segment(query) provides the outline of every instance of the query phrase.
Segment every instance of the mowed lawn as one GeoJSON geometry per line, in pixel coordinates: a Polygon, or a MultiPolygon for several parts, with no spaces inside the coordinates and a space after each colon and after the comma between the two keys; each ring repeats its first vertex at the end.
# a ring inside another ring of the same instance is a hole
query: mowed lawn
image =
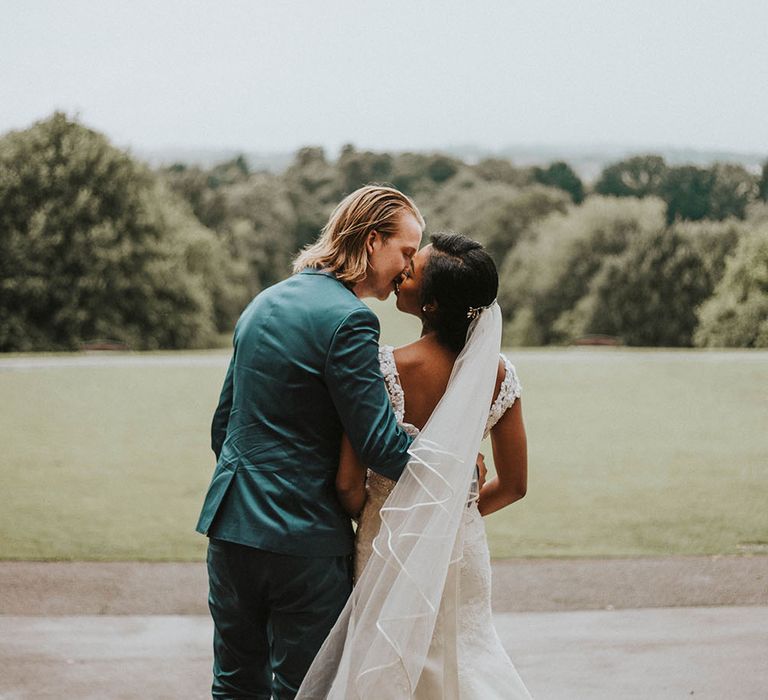
{"type": "MultiPolygon", "coordinates": [[[[768,352],[652,351],[572,348],[507,351],[524,383],[523,404],[529,439],[529,492],[524,500],[486,519],[494,557],[607,556],[768,552],[768,352]]],[[[170,353],[149,355],[146,363],[126,364],[116,358],[92,366],[10,367],[0,364],[2,458],[0,462],[0,559],[201,560],[206,540],[193,530],[213,465],[207,430],[228,358],[227,350],[208,353],[170,353]]],[[[392,316],[390,307],[375,305],[384,318],[384,342],[397,343],[416,332],[416,327],[392,316]]]]}

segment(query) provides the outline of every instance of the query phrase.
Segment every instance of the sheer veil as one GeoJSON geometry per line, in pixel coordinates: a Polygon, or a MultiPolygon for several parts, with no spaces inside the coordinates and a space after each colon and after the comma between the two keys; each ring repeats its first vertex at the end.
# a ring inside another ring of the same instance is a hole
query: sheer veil
{"type": "Polygon", "coordinates": [[[373,552],[344,609],[309,670],[296,700],[400,699],[413,697],[423,671],[440,674],[448,697],[459,695],[448,690],[456,683],[455,622],[458,567],[462,550],[462,523],[474,477],[476,457],[488,417],[496,379],[501,337],[501,311],[495,302],[471,321],[466,344],[456,360],[446,391],[429,420],[411,446],[411,460],[381,510],[382,527],[373,544],[373,552]]]}

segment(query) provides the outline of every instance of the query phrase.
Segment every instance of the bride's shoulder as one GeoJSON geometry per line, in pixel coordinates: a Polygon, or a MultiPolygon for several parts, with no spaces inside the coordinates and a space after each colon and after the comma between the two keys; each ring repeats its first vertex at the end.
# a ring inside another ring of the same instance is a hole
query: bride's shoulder
{"type": "Polygon", "coordinates": [[[501,354],[499,359],[496,388],[486,428],[486,434],[491,430],[504,414],[515,402],[521,395],[521,386],[514,366],[505,355],[501,354]]]}
{"type": "Polygon", "coordinates": [[[379,347],[379,360],[382,370],[386,370],[385,374],[389,373],[397,375],[403,370],[407,371],[412,368],[419,365],[422,360],[417,352],[414,352],[409,345],[403,346],[396,348],[390,345],[383,345],[379,347]]]}
{"type": "Polygon", "coordinates": [[[407,371],[418,366],[424,362],[420,348],[413,343],[393,348],[387,345],[389,356],[399,371],[407,371]]]}
{"type": "Polygon", "coordinates": [[[503,354],[500,354],[499,359],[497,365],[497,371],[496,380],[493,397],[495,398],[498,397],[500,391],[506,374],[506,366],[505,362],[506,358],[503,354]]]}
{"type": "Polygon", "coordinates": [[[503,353],[500,353],[498,362],[497,371],[496,384],[494,392],[494,398],[496,399],[504,397],[506,400],[520,398],[522,387],[514,365],[503,353]]]}

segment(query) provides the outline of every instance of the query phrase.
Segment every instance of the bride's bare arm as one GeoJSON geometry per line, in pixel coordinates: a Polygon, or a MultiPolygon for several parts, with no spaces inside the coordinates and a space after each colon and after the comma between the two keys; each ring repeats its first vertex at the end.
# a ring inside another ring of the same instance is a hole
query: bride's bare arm
{"type": "Polygon", "coordinates": [[[346,511],[351,517],[356,518],[362,510],[366,497],[365,485],[366,467],[361,463],[350,442],[345,432],[342,439],[339,466],[335,482],[337,494],[340,502],[346,511]]]}
{"type": "Polygon", "coordinates": [[[480,492],[478,507],[482,515],[488,515],[524,497],[527,489],[527,445],[522,413],[521,401],[518,397],[490,431],[496,472],[496,477],[486,483],[480,492]]]}

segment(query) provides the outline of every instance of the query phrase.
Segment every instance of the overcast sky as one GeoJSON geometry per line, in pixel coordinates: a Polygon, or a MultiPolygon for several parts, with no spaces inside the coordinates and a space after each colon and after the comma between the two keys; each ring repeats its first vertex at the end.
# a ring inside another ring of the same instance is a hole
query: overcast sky
{"type": "Polygon", "coordinates": [[[682,147],[768,152],[768,3],[764,0],[572,0],[427,2],[416,0],[199,1],[141,0],[0,0],[0,132],[24,127],[60,108],[110,136],[117,144],[142,149],[169,147],[230,147],[278,152],[316,143],[334,149],[346,142],[377,149],[429,148],[468,144],[497,148],[509,145],[619,145],[633,147],[682,147]]]}

